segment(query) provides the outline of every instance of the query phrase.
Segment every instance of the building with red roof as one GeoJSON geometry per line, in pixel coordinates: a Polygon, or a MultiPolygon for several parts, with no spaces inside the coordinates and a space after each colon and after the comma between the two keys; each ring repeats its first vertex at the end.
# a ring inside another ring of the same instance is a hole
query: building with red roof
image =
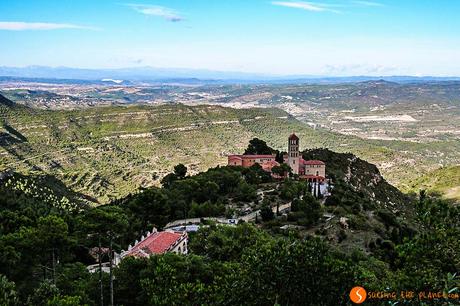
{"type": "Polygon", "coordinates": [[[318,160],[303,160],[304,165],[309,165],[309,166],[313,165],[317,165],[322,166],[320,165],[324,165],[326,164],[322,161],[318,160]]]}
{"type": "Polygon", "coordinates": [[[301,178],[311,181],[316,181],[323,182],[325,179],[326,175],[325,171],[326,165],[323,161],[317,160],[307,160],[301,159],[300,162],[301,165],[299,169],[299,174],[301,178]]]}
{"type": "MultiPolygon", "coordinates": [[[[130,256],[141,258],[146,258],[155,255],[171,252],[179,254],[188,254],[188,237],[187,232],[169,231],[158,232],[154,227],[152,233],[147,232],[146,236],[142,236],[141,240],[134,243],[134,246],[129,245],[128,250],[123,251],[119,254],[114,252],[113,265],[118,266],[123,258],[130,256]]],[[[87,268],[90,273],[94,273],[99,271],[99,263],[88,266],[87,268]]],[[[105,262],[101,264],[102,266],[102,271],[107,273],[109,272],[110,262],[105,262]]]]}
{"type": "Polygon", "coordinates": [[[168,231],[159,232],[154,228],[153,232],[151,233],[148,232],[146,237],[143,236],[139,242],[137,240],[133,246],[130,245],[127,251],[124,251],[120,254],[122,258],[129,256],[140,257],[148,257],[152,255],[163,254],[169,252],[180,254],[188,254],[188,236],[186,232],[182,232],[168,231]]]}
{"type": "Polygon", "coordinates": [[[262,166],[263,169],[270,172],[273,166],[279,165],[279,163],[275,161],[276,155],[228,155],[228,165],[235,166],[250,167],[256,163],[262,166]]]}
{"type": "MultiPolygon", "coordinates": [[[[290,166],[292,173],[297,174],[304,179],[315,182],[324,182],[326,175],[326,164],[320,160],[304,160],[301,155],[300,150],[300,138],[293,132],[288,138],[288,153],[284,155],[284,162],[290,166]]],[[[275,159],[276,155],[228,155],[228,165],[235,166],[250,167],[257,163],[262,166],[265,171],[270,172],[274,166],[279,166],[279,163],[275,159]]],[[[271,174],[275,177],[277,176],[271,174]]]]}

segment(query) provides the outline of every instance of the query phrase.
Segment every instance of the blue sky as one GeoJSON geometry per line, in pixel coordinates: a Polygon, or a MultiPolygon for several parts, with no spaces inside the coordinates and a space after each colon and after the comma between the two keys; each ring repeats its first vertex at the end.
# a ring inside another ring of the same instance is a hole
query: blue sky
{"type": "Polygon", "coordinates": [[[55,1],[45,0],[1,0],[0,5],[0,66],[21,66],[36,65],[90,68],[110,68],[143,66],[181,68],[191,68],[287,75],[417,75],[460,76],[460,0],[402,0],[358,1],[346,0],[324,1],[208,0],[153,0],[149,1],[123,0],[114,1],[104,0],[55,1]]]}

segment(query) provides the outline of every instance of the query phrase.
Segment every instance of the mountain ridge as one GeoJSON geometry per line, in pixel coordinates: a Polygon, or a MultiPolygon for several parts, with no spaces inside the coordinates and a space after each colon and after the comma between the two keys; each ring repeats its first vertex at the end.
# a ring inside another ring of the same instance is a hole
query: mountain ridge
{"type": "Polygon", "coordinates": [[[273,75],[260,73],[256,73],[232,71],[223,71],[202,69],[180,68],[138,67],[89,69],[85,68],[59,67],[38,66],[14,67],[0,66],[0,76],[7,77],[34,78],[90,80],[119,79],[126,81],[140,81],[173,82],[168,80],[187,82],[191,80],[196,83],[197,79],[204,83],[214,83],[218,82],[231,83],[320,83],[343,83],[382,80],[405,83],[410,82],[433,81],[459,81],[460,77],[452,76],[399,76],[395,75],[383,76],[367,76],[363,75],[353,76],[302,75],[273,75]]]}

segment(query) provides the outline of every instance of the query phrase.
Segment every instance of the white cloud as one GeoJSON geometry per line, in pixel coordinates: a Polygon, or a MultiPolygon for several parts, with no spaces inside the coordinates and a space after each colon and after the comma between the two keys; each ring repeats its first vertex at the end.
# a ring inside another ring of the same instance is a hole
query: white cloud
{"type": "Polygon", "coordinates": [[[352,1],[352,3],[359,5],[373,7],[382,7],[385,6],[381,3],[369,1],[352,1]]]}
{"type": "Polygon", "coordinates": [[[343,12],[335,8],[350,8],[354,6],[377,7],[383,7],[384,5],[378,2],[370,1],[365,1],[357,0],[355,1],[351,1],[347,3],[341,2],[334,4],[330,4],[315,2],[293,1],[276,1],[270,2],[274,5],[300,9],[315,12],[328,12],[341,13],[343,12]]]}
{"type": "Polygon", "coordinates": [[[20,31],[29,30],[46,30],[69,29],[78,29],[93,30],[97,30],[97,28],[91,27],[72,24],[52,23],[27,22],[0,22],[0,30],[20,31]]]}
{"type": "Polygon", "coordinates": [[[318,12],[324,12],[328,11],[331,12],[340,13],[337,10],[330,8],[334,6],[325,4],[309,2],[297,1],[273,1],[272,4],[274,5],[287,7],[301,9],[309,11],[318,12]]]}
{"type": "Polygon", "coordinates": [[[161,17],[169,21],[174,22],[179,22],[184,20],[185,19],[181,16],[175,11],[171,9],[165,7],[153,5],[128,4],[126,5],[130,7],[131,7],[138,12],[143,14],[145,15],[161,17]]]}

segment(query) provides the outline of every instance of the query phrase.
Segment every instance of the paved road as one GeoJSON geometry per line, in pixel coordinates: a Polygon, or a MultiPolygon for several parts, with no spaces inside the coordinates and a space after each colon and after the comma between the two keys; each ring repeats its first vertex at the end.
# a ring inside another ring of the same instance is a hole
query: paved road
{"type": "Polygon", "coordinates": [[[238,220],[242,220],[246,222],[250,221],[255,219],[257,214],[260,214],[260,210],[255,210],[257,211],[254,211],[244,216],[238,218],[238,220]]]}
{"type": "Polygon", "coordinates": [[[191,218],[176,220],[169,223],[165,226],[165,228],[169,228],[183,225],[190,224],[197,224],[201,223],[201,220],[211,220],[217,222],[224,223],[228,223],[228,219],[224,218],[209,217],[205,217],[203,218],[191,218]]]}
{"type": "MultiPolygon", "coordinates": [[[[248,222],[255,219],[256,218],[256,214],[259,214],[260,216],[260,210],[257,210],[245,216],[238,218],[239,220],[243,220],[246,222],[248,222]]],[[[279,212],[281,213],[291,208],[291,202],[288,203],[284,204],[279,206],[279,212]]],[[[272,210],[276,215],[277,210],[276,206],[274,206],[273,208],[272,206],[272,210]]]]}
{"type": "MultiPolygon", "coordinates": [[[[199,224],[202,220],[211,220],[219,223],[226,224],[230,224],[229,220],[235,220],[235,219],[220,218],[212,217],[205,217],[207,218],[190,218],[186,219],[176,220],[167,224],[164,228],[169,228],[189,224],[199,224]]],[[[260,210],[252,212],[246,215],[236,218],[236,220],[243,221],[248,222],[256,219],[256,215],[260,214],[260,210]]],[[[289,202],[279,206],[279,212],[282,213],[290,209],[291,207],[291,202],[289,202]]],[[[257,195],[261,196],[262,200],[263,200],[265,193],[271,192],[276,189],[271,189],[269,190],[261,190],[257,191],[257,195]]],[[[320,185],[321,191],[323,194],[327,195],[327,186],[326,184],[320,185]]],[[[271,210],[275,213],[278,211],[275,205],[271,210]]],[[[302,196],[299,198],[301,199],[304,197],[302,196]]]]}
{"type": "MultiPolygon", "coordinates": [[[[210,217],[206,217],[204,218],[192,218],[176,220],[169,223],[165,226],[165,229],[178,226],[189,224],[198,224],[200,223],[202,219],[205,220],[211,220],[219,223],[230,224],[229,220],[234,220],[232,219],[222,218],[210,217]]],[[[260,210],[258,210],[250,213],[244,216],[243,216],[236,218],[237,220],[242,221],[248,222],[253,220],[255,219],[257,214],[260,214],[260,210]]],[[[291,202],[287,203],[279,206],[279,212],[283,212],[291,207],[291,202]]],[[[271,208],[275,214],[276,212],[276,206],[271,208]]]]}
{"type": "MultiPolygon", "coordinates": [[[[169,223],[165,226],[165,229],[184,225],[189,224],[199,224],[203,220],[211,220],[220,223],[226,224],[230,224],[229,220],[235,220],[233,219],[222,218],[210,217],[206,217],[204,218],[192,218],[176,220],[169,223]]],[[[259,213],[260,215],[260,210],[256,210],[244,216],[236,218],[236,220],[248,222],[254,220],[259,213]]],[[[279,212],[283,212],[291,208],[291,202],[279,206],[279,212]]],[[[263,201],[265,194],[273,191],[277,189],[271,189],[269,190],[261,190],[257,191],[257,195],[261,196],[263,201]]],[[[277,211],[276,206],[271,208],[275,214],[277,211]]]]}

